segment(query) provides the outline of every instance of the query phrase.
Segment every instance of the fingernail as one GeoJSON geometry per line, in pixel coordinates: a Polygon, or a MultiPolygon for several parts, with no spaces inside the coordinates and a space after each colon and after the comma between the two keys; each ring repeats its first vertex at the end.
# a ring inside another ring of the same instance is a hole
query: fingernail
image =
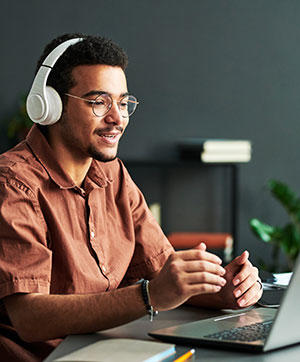
{"type": "Polygon", "coordinates": [[[239,297],[241,294],[241,290],[238,290],[234,292],[235,296],[235,297],[239,297]]]}
{"type": "Polygon", "coordinates": [[[234,281],[233,279],[233,284],[236,285],[237,285],[241,282],[240,281],[239,279],[235,279],[234,281]]]}
{"type": "Polygon", "coordinates": [[[216,286],[215,289],[216,287],[216,291],[220,291],[221,290],[221,286],[216,286]]]}
{"type": "Polygon", "coordinates": [[[226,280],[223,278],[219,278],[222,280],[220,281],[222,286],[224,286],[226,284],[226,280]]]}
{"type": "Polygon", "coordinates": [[[226,271],[223,267],[220,272],[221,275],[223,275],[227,272],[226,271]]]}
{"type": "Polygon", "coordinates": [[[243,298],[240,302],[239,300],[239,305],[242,306],[245,304],[245,300],[243,298]]]}

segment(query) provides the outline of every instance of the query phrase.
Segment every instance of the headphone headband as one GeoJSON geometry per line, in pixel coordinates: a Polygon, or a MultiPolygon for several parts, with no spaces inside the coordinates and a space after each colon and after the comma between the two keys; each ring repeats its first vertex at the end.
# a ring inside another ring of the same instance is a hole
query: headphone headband
{"type": "Polygon", "coordinates": [[[62,43],[55,48],[50,53],[45,59],[42,64],[42,66],[47,66],[51,68],[53,68],[53,67],[58,59],[65,51],[68,47],[77,43],[78,42],[83,40],[83,38],[73,38],[62,43]]]}
{"type": "Polygon", "coordinates": [[[38,71],[35,77],[26,102],[27,113],[33,122],[43,125],[50,125],[56,123],[60,118],[62,111],[62,101],[57,91],[51,87],[46,85],[47,83],[48,77],[52,69],[59,58],[66,50],[70,46],[75,44],[80,41],[84,40],[84,38],[73,38],[62,43],[55,48],[50,53],[45,59],[42,65],[38,71]]]}

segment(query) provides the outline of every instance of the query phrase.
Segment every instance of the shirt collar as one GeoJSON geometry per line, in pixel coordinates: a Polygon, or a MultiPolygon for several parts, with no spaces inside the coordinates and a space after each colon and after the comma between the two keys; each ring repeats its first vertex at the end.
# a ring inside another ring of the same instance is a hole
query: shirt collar
{"type": "MultiPolygon", "coordinates": [[[[33,125],[28,134],[26,138],[27,143],[38,160],[43,166],[49,175],[52,180],[61,188],[65,189],[69,189],[77,187],[72,179],[66,174],[57,161],[54,156],[52,149],[44,135],[38,127],[37,125],[33,125]]],[[[99,186],[102,187],[106,187],[108,183],[112,182],[112,180],[108,179],[101,167],[100,162],[93,160],[90,168],[88,172],[87,177],[89,178],[99,186]]]]}

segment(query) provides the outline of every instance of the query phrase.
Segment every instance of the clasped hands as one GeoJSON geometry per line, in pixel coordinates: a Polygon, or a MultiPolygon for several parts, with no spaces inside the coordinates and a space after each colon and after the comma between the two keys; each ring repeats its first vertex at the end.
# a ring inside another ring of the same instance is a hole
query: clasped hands
{"type": "Polygon", "coordinates": [[[249,307],[257,302],[262,297],[262,290],[257,268],[253,266],[249,260],[249,253],[245,251],[226,266],[222,267],[222,261],[218,256],[206,251],[206,244],[200,243],[197,247],[193,249],[175,252],[171,254],[163,267],[150,282],[150,291],[151,301],[154,307],[159,310],[167,310],[175,308],[185,302],[194,298],[193,304],[223,309],[225,308],[234,309],[249,307]]]}

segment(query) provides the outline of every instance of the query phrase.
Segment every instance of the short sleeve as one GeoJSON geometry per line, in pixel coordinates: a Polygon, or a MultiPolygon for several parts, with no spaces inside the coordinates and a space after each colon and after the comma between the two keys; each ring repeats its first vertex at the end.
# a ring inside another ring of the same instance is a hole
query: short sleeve
{"type": "Polygon", "coordinates": [[[52,259],[52,252],[47,247],[46,230],[46,226],[37,202],[36,197],[30,189],[25,185],[14,179],[10,179],[5,181],[0,180],[0,286],[0,298],[16,293],[39,293],[48,294],[50,290],[51,269],[52,259]]]}
{"type": "Polygon", "coordinates": [[[135,249],[134,254],[126,275],[125,278],[132,281],[142,278],[146,278],[154,272],[158,270],[163,266],[170,254],[175,251],[164,234],[160,226],[152,214],[148,206],[142,193],[133,181],[123,165],[129,195],[135,234],[135,249]]]}

